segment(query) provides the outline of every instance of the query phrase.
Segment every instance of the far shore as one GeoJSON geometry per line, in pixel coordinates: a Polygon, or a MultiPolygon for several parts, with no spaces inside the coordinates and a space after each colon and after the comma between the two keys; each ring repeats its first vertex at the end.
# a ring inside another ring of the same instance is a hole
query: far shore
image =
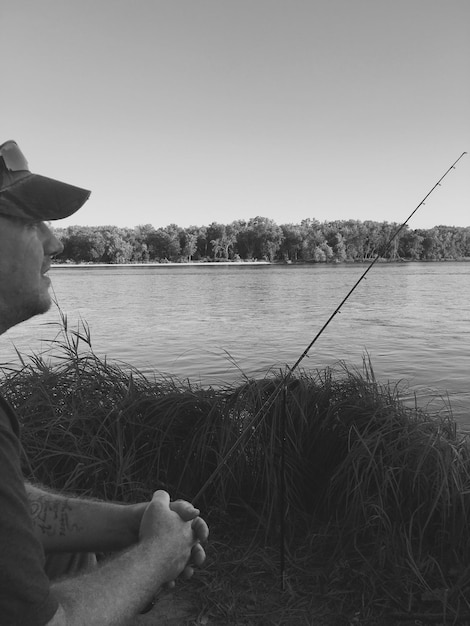
{"type": "Polygon", "coordinates": [[[141,263],[88,263],[53,263],[51,267],[58,268],[77,268],[100,267],[114,267],[118,268],[127,267],[156,267],[179,266],[203,266],[210,265],[214,266],[253,265],[271,265],[272,263],[268,261],[232,261],[210,262],[190,261],[192,262],[165,262],[161,263],[157,262],[141,263]]]}
{"type": "MultiPolygon", "coordinates": [[[[375,259],[366,259],[359,261],[347,261],[330,263],[326,262],[302,261],[267,261],[263,260],[217,261],[154,262],[140,263],[96,263],[92,262],[84,263],[52,263],[52,267],[57,268],[94,268],[105,267],[109,268],[138,267],[154,267],[221,266],[245,266],[268,265],[316,265],[327,266],[350,265],[365,265],[373,263],[375,259]]],[[[470,262],[470,257],[463,257],[459,259],[418,260],[408,259],[400,259],[392,260],[381,258],[376,261],[382,264],[386,263],[392,265],[407,263],[451,263],[470,262]]]]}

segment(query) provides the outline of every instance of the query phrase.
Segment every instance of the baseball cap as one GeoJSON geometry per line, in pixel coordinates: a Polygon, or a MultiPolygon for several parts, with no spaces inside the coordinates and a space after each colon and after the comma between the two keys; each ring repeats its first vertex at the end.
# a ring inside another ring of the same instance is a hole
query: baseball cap
{"type": "Polygon", "coordinates": [[[0,214],[30,220],[48,221],[60,219],[70,216],[84,204],[90,195],[90,191],[50,178],[31,173],[26,159],[15,141],[10,140],[0,145],[0,214]]]}

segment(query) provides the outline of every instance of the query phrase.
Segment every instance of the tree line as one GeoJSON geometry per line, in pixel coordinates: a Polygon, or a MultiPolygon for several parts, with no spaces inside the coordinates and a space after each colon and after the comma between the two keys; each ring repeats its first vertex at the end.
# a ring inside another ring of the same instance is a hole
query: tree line
{"type": "Polygon", "coordinates": [[[65,249],[56,259],[60,262],[87,263],[124,263],[261,260],[273,262],[308,262],[327,263],[368,261],[378,255],[387,260],[458,260],[470,257],[470,227],[437,226],[433,228],[412,230],[406,225],[389,246],[390,239],[400,226],[396,223],[352,220],[320,222],[315,219],[305,219],[299,224],[276,224],[272,219],[257,216],[248,220],[237,220],[227,225],[214,222],[207,226],[192,226],[185,228],[172,224],[162,228],[155,228],[150,224],[127,228],[112,226],[73,226],[53,229],[65,249]]]}

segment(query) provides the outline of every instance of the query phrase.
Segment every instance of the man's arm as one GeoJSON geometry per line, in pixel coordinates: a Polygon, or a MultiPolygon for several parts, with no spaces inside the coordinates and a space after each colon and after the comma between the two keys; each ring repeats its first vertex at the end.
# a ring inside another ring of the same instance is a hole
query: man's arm
{"type": "Polygon", "coordinates": [[[137,544],[96,569],[77,577],[53,584],[50,591],[59,602],[59,609],[47,626],[76,626],[84,624],[88,626],[126,625],[131,623],[152,599],[161,585],[176,578],[184,568],[190,556],[192,548],[198,543],[197,536],[207,535],[207,527],[202,519],[194,515],[192,521],[184,521],[179,514],[169,509],[169,495],[165,492],[160,491],[156,493],[143,514],[137,544]]]}
{"type": "Polygon", "coordinates": [[[35,532],[47,552],[109,552],[122,550],[136,543],[138,539],[141,520],[148,503],[141,503],[133,505],[124,505],[64,496],[26,483],[25,487],[30,507],[35,532]]]}

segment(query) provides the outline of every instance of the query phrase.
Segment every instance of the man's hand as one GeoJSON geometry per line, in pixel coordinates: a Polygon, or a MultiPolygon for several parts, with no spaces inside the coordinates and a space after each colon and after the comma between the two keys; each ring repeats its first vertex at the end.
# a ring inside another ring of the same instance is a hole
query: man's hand
{"type": "MultiPolygon", "coordinates": [[[[195,539],[197,540],[191,551],[191,565],[186,566],[182,574],[185,579],[190,579],[194,572],[192,565],[201,567],[206,559],[206,555],[202,545],[207,541],[209,534],[209,530],[205,521],[199,517],[200,511],[194,507],[191,503],[183,500],[178,500],[170,503],[170,509],[178,514],[184,521],[190,521],[195,539]]],[[[171,587],[175,583],[170,583],[171,587]]]]}
{"type": "MultiPolygon", "coordinates": [[[[133,519],[140,510],[139,528],[133,545],[119,553],[113,558],[104,560],[102,565],[83,574],[69,579],[65,578],[51,584],[51,592],[60,606],[49,625],[60,626],[67,624],[102,624],[133,623],[139,616],[162,586],[173,580],[185,570],[192,555],[195,562],[201,563],[205,556],[202,548],[196,548],[200,543],[200,539],[205,540],[208,533],[206,524],[199,518],[197,509],[184,502],[175,504],[176,511],[170,509],[170,496],[164,491],[157,491],[144,507],[139,504],[134,510],[124,506],[121,513],[113,516],[116,528],[123,527],[116,520],[120,518],[133,519]]],[[[133,536],[131,532],[125,531],[125,537],[133,536]]],[[[119,507],[113,508],[112,512],[118,512],[119,507]]]]}
{"type": "MultiPolygon", "coordinates": [[[[139,539],[143,542],[157,542],[166,564],[165,576],[169,582],[175,579],[179,574],[185,570],[191,555],[195,564],[201,564],[205,558],[204,550],[200,544],[200,540],[206,540],[208,535],[207,525],[198,517],[199,511],[183,500],[173,504],[176,510],[171,510],[169,495],[164,491],[156,491],[146,508],[142,517],[139,533],[139,539]]],[[[192,571],[187,571],[190,576],[192,571]]]]}

